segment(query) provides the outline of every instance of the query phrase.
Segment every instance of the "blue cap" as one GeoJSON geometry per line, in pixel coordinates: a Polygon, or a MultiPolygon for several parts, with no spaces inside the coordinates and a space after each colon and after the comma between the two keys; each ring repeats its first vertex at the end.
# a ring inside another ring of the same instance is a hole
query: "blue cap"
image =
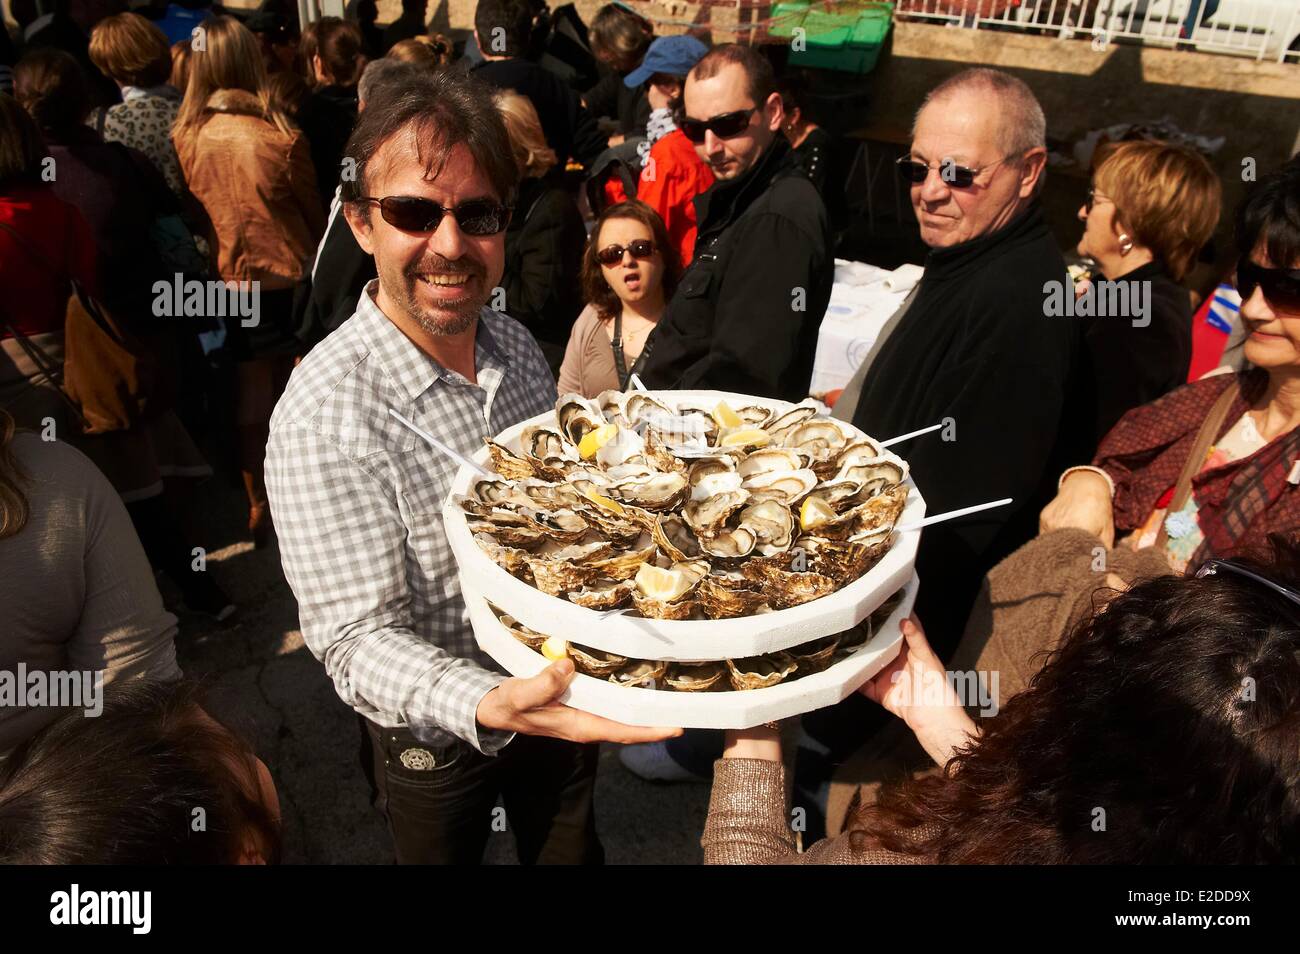
{"type": "Polygon", "coordinates": [[[652,75],[660,73],[684,78],[709,49],[701,40],[689,35],[656,38],[648,48],[641,64],[624,78],[625,85],[632,89],[647,81],[652,75]]]}

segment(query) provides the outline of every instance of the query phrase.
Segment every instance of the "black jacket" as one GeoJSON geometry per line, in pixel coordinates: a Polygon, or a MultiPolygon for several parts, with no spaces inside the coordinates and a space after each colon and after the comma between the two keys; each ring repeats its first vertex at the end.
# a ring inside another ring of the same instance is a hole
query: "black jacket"
{"type": "Polygon", "coordinates": [[[536,110],[548,145],[554,150],[562,163],[571,156],[586,168],[607,147],[607,140],[600,132],[594,118],[583,105],[578,94],[556,75],[536,63],[520,58],[486,62],[474,66],[471,74],[500,89],[510,89],[529,98],[536,110]]]}
{"type": "Polygon", "coordinates": [[[928,253],[923,278],[905,315],[878,351],[866,378],[853,423],[873,437],[886,439],[952,418],[952,428],[915,438],[894,448],[909,464],[930,515],[1010,496],[1014,504],[932,527],[923,532],[916,566],[921,582],[917,612],[941,656],[956,644],[983,575],[1002,557],[1035,535],[1040,508],[1052,497],[1061,469],[1079,459],[1081,436],[1067,424],[1077,418],[1081,398],[1076,379],[1080,329],[1077,319],[1046,316],[1044,284],[1069,281],[1064,261],[1036,204],[996,233],[928,253]]]}
{"type": "Polygon", "coordinates": [[[526,325],[537,340],[564,346],[582,305],[580,271],[586,236],[583,220],[574,201],[566,191],[550,179],[528,178],[521,183],[512,218],[505,239],[505,265],[502,280],[506,295],[506,314],[526,325]]]}
{"type": "MultiPolygon", "coordinates": [[[[1188,291],[1172,280],[1159,262],[1148,263],[1118,278],[1117,283],[1150,282],[1149,325],[1136,325],[1131,317],[1097,316],[1077,319],[1083,329],[1084,359],[1080,383],[1091,398],[1083,406],[1092,416],[1081,425],[1087,429],[1092,450],[1127,411],[1153,401],[1186,382],[1192,351],[1192,313],[1188,291]]],[[[1094,279],[1100,287],[1105,277],[1094,279]]]]}
{"type": "Polygon", "coordinates": [[[597,118],[606,117],[616,120],[618,132],[626,136],[644,136],[651,109],[646,92],[648,83],[643,83],[633,88],[628,88],[624,82],[624,75],[614,70],[606,70],[596,84],[583,95],[588,111],[597,118]]]}
{"type": "Polygon", "coordinates": [[[797,401],[807,396],[820,323],[829,301],[834,269],[825,208],[813,185],[797,170],[788,143],[779,136],[751,170],[734,180],[721,181],[694,199],[699,224],[693,262],[684,274],[652,339],[642,376],[648,387],[717,389],[797,401]]]}
{"type": "Polygon", "coordinates": [[[323,208],[328,208],[340,179],[341,163],[347,142],[357,121],[358,111],[357,88],[330,85],[314,90],[307,99],[298,118],[302,129],[308,140],[323,208]]]}
{"type": "Polygon", "coordinates": [[[377,275],[374,259],[359,246],[340,208],[332,207],[325,234],[320,245],[314,266],[295,287],[293,304],[295,333],[308,350],[347,320],[354,313],[365,285],[377,275]]]}

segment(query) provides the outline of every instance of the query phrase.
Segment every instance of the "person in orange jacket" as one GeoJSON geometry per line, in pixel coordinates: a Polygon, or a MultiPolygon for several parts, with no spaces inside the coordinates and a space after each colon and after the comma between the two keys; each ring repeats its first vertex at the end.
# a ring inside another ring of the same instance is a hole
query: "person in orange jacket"
{"type": "MultiPolygon", "coordinates": [[[[686,74],[709,50],[705,44],[691,36],[658,37],[650,46],[640,66],[625,77],[624,82],[631,88],[647,82],[647,95],[652,109],[646,129],[647,139],[642,148],[642,163],[635,197],[651,206],[664,221],[669,237],[678,250],[683,267],[692,260],[697,228],[694,198],[712,186],[715,178],[708,166],[699,159],[694,147],[673,122],[673,113],[682,93],[686,74]]],[[[618,179],[613,179],[607,184],[606,193],[612,204],[629,198],[618,179]]]]}

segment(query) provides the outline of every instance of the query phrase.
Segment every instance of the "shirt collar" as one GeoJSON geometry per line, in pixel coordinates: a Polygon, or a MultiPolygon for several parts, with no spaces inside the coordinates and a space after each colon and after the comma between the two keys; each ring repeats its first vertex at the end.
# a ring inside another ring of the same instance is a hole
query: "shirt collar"
{"type": "MultiPolygon", "coordinates": [[[[408,402],[413,402],[436,383],[442,382],[450,386],[473,387],[462,375],[446,368],[418,348],[379,308],[374,297],[378,289],[378,279],[371,279],[359,300],[356,316],[360,324],[361,334],[392,384],[408,402]]],[[[475,363],[478,386],[492,395],[511,366],[511,359],[490,329],[497,316],[486,306],[480,314],[476,329],[475,344],[475,363]]]]}

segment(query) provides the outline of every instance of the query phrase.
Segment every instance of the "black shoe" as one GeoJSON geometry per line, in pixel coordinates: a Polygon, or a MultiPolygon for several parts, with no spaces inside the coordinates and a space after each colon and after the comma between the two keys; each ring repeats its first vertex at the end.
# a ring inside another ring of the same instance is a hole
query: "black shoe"
{"type": "Polygon", "coordinates": [[[223,622],[233,616],[237,608],[234,602],[211,578],[206,572],[193,572],[182,588],[182,597],[186,606],[190,611],[206,615],[218,622],[223,622]]]}

